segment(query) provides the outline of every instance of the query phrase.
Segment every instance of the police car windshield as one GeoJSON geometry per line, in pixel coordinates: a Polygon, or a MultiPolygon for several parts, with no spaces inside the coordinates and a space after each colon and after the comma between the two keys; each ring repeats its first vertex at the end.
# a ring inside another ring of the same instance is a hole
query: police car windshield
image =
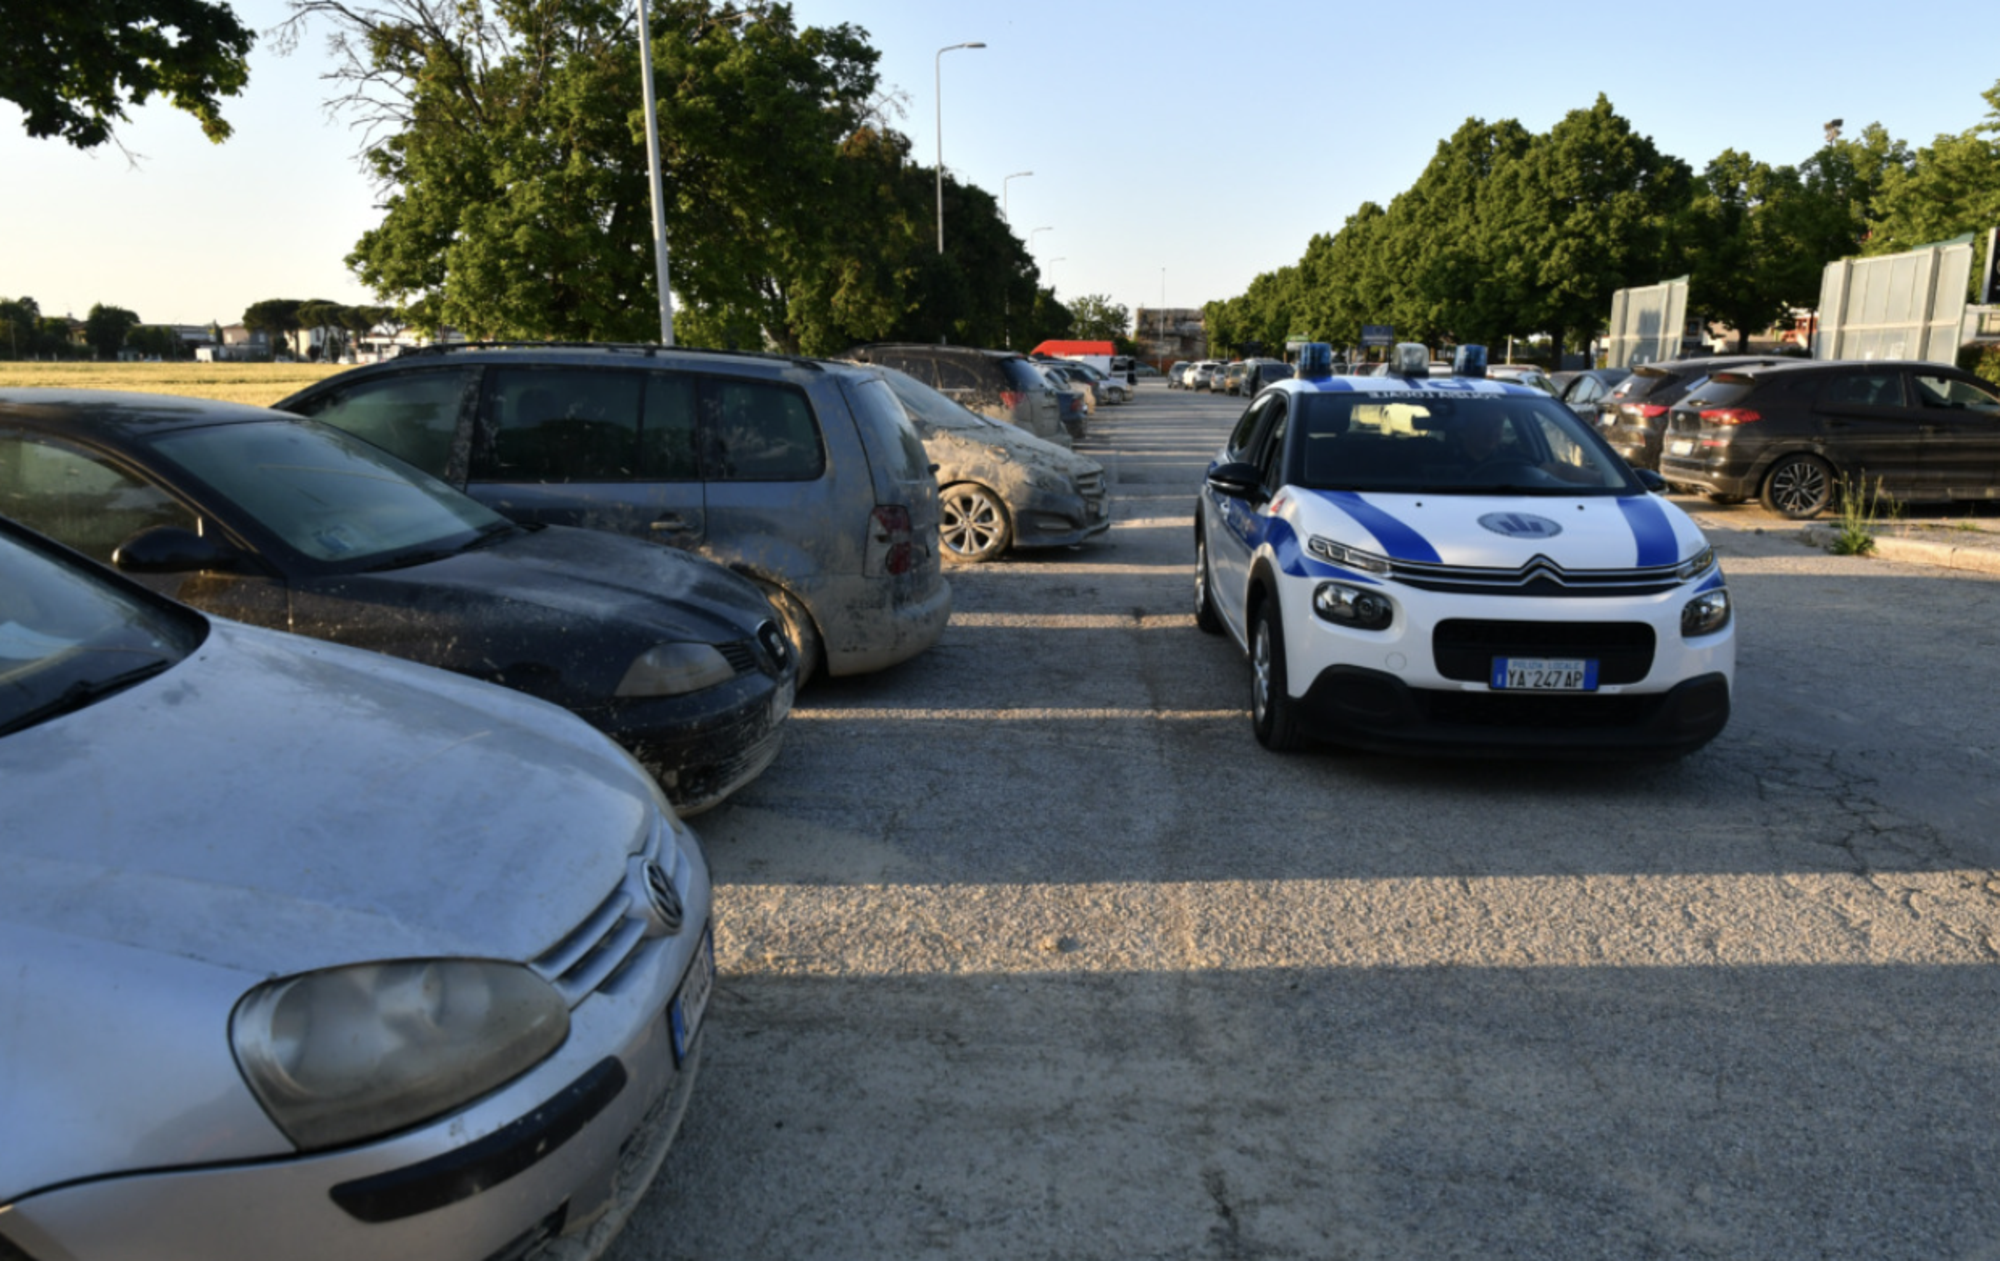
{"type": "Polygon", "coordinates": [[[1601,495],[1631,494],[1641,490],[1624,465],[1588,436],[1573,412],[1545,397],[1417,390],[1395,393],[1319,392],[1300,394],[1295,412],[1292,481],[1308,489],[1442,494],[1601,495]]]}

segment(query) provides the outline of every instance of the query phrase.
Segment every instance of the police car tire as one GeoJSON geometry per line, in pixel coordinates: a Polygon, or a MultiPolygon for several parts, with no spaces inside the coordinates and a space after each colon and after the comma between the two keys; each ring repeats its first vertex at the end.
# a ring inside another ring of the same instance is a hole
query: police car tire
{"type": "Polygon", "coordinates": [[[1299,749],[1302,739],[1299,727],[1297,702],[1289,696],[1281,619],[1275,597],[1268,596],[1256,607],[1251,634],[1253,731],[1261,745],[1274,752],[1285,753],[1299,749]]]}
{"type": "Polygon", "coordinates": [[[1218,635],[1222,633],[1223,624],[1213,602],[1210,573],[1204,535],[1198,525],[1196,532],[1197,555],[1196,560],[1196,603],[1195,620],[1197,628],[1207,634],[1218,635]]]}

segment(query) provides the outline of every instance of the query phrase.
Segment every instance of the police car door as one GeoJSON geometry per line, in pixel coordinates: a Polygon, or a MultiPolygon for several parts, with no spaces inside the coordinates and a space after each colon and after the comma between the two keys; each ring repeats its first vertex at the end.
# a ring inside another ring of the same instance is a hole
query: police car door
{"type": "Polygon", "coordinates": [[[1240,641],[1245,635],[1244,613],[1251,562],[1266,533],[1265,508],[1276,489],[1287,411],[1287,395],[1273,392],[1252,403],[1233,433],[1224,459],[1252,463],[1265,470],[1262,495],[1245,500],[1204,487],[1205,535],[1208,541],[1213,591],[1217,608],[1240,641]]]}

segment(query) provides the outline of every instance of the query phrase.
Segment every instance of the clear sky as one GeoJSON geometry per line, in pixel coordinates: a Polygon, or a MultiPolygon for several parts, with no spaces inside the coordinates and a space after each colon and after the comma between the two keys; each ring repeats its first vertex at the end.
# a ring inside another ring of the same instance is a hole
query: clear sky
{"type": "MultiPolygon", "coordinates": [[[[1333,231],[1366,199],[1385,203],[1414,180],[1441,141],[1468,117],[1515,118],[1537,132],[1604,93],[1637,130],[1698,169],[1727,147],[1776,163],[1801,162],[1821,144],[1825,121],[1843,118],[1850,135],[1875,120],[1914,146],[1985,121],[1984,92],[2000,80],[1991,0],[1936,0],[1913,9],[1844,1],[1667,12],[1656,7],[1561,3],[1518,9],[1505,27],[1481,24],[1500,10],[1491,4],[1359,5],[1307,0],[1251,0],[1240,7],[1136,0],[795,0],[799,20],[812,26],[849,22],[868,30],[885,84],[903,94],[902,126],[927,164],[937,152],[939,48],[973,40],[987,45],[942,56],[944,159],[958,177],[1005,196],[1011,220],[1062,297],[1102,293],[1125,305],[1193,306],[1240,293],[1255,274],[1298,261],[1312,233],[1333,231]]],[[[142,161],[25,138],[16,108],[0,102],[0,297],[33,296],[46,313],[83,315],[97,301],[130,308],[151,323],[235,322],[250,303],[270,296],[371,302],[342,259],[378,217],[376,191],[356,160],[361,136],[323,109],[325,63],[317,34],[287,58],[260,37],[246,94],[224,105],[237,136],[211,146],[192,119],[158,103],[137,112],[120,137],[142,161]]],[[[239,17],[262,33],[286,16],[284,0],[235,0],[239,17]]]]}

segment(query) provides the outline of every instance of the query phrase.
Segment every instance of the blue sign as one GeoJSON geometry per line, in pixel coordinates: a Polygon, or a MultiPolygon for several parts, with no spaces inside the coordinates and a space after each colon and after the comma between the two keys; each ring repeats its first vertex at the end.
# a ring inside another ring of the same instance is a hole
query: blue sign
{"type": "Polygon", "coordinates": [[[1360,344],[1365,347],[1390,346],[1395,343],[1393,326],[1383,325],[1362,325],[1360,344]]]}

